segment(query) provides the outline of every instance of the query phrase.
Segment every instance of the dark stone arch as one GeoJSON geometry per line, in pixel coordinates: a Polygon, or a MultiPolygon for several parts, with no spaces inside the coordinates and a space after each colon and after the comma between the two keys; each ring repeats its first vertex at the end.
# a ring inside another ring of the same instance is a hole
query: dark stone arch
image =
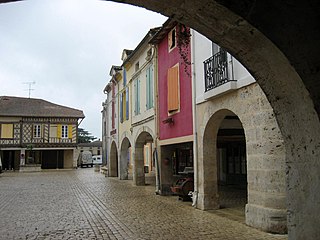
{"type": "Polygon", "coordinates": [[[149,132],[143,131],[137,136],[135,143],[134,155],[133,178],[134,184],[138,186],[143,185],[145,185],[145,181],[144,162],[144,145],[149,142],[153,142],[154,141],[152,136],[149,132]]]}
{"type": "MultiPolygon", "coordinates": [[[[224,123],[224,128],[231,126],[226,123],[226,119],[237,119],[240,123],[236,128],[243,128],[245,143],[242,139],[238,138],[238,151],[244,143],[245,147],[246,170],[244,171],[247,179],[247,188],[248,200],[245,213],[247,224],[268,232],[281,233],[286,233],[287,229],[286,212],[285,177],[285,155],[282,143],[282,138],[272,113],[270,112],[271,107],[265,108],[264,112],[254,111],[248,109],[246,104],[237,104],[238,98],[241,94],[240,92],[237,98],[231,99],[237,95],[229,96],[229,104],[224,102],[208,104],[203,118],[202,129],[204,130],[199,133],[199,147],[198,162],[199,166],[198,203],[198,208],[206,210],[213,209],[219,209],[220,203],[219,193],[224,193],[218,191],[218,173],[222,159],[218,151],[219,145],[222,146],[219,142],[219,136],[223,136],[222,132],[218,133],[222,128],[222,123],[224,123]],[[266,130],[261,136],[256,132],[264,128],[266,130]]],[[[258,101],[250,98],[249,106],[259,105],[258,101]]],[[[235,138],[230,143],[225,142],[224,146],[235,147],[235,138]]],[[[231,156],[224,155],[228,160],[231,156]]],[[[251,90],[258,89],[253,87],[251,90]]],[[[234,130],[236,125],[233,125],[234,130]]]]}
{"type": "Polygon", "coordinates": [[[129,156],[130,152],[129,149],[131,146],[130,140],[126,137],[124,137],[121,142],[120,154],[119,169],[119,178],[122,180],[126,180],[128,179],[129,163],[129,159],[127,159],[131,156],[129,156]]]}
{"type": "Polygon", "coordinates": [[[118,153],[116,144],[114,141],[111,143],[110,152],[109,156],[110,156],[108,164],[108,176],[113,177],[117,177],[118,175],[118,153]]]}

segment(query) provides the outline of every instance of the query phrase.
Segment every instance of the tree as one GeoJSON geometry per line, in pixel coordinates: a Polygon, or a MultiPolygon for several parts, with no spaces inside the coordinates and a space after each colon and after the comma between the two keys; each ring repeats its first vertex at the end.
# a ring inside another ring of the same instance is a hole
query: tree
{"type": "Polygon", "coordinates": [[[78,143],[87,143],[91,142],[96,139],[97,139],[96,137],[92,136],[90,132],[87,131],[82,128],[78,128],[78,143]]]}

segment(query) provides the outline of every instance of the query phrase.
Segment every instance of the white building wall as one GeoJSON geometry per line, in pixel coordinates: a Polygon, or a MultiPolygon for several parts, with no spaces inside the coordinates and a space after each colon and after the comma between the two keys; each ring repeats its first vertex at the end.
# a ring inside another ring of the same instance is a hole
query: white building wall
{"type": "MultiPolygon", "coordinates": [[[[204,71],[204,66],[203,62],[209,58],[213,55],[213,51],[212,42],[204,36],[194,30],[191,30],[192,40],[192,60],[194,72],[193,76],[195,80],[196,86],[196,103],[198,104],[206,101],[205,90],[205,85],[204,78],[205,80],[204,71]]],[[[230,79],[237,80],[236,85],[234,89],[238,89],[251,84],[256,81],[254,79],[242,64],[236,59],[229,54],[228,53],[229,71],[229,75],[230,79]]],[[[225,87],[221,86],[216,89],[225,87]]]]}
{"type": "MultiPolygon", "coordinates": [[[[146,71],[148,67],[152,66],[154,70],[155,64],[155,58],[153,53],[148,60],[147,56],[147,52],[152,48],[148,47],[145,47],[139,56],[134,62],[132,67],[134,68],[135,64],[139,61],[139,63],[140,67],[138,71],[133,74],[132,79],[132,109],[131,107],[132,113],[132,124],[134,124],[148,118],[152,116],[154,116],[154,107],[147,109],[147,99],[146,95],[147,91],[147,86],[146,81],[147,83],[146,75],[147,75],[146,71]],[[135,107],[135,96],[133,84],[136,79],[140,79],[140,93],[141,91],[140,100],[140,113],[136,115],[134,111],[135,107]]],[[[153,84],[154,82],[155,84],[155,77],[154,72],[155,72],[153,69],[153,84]]],[[[154,84],[153,85],[153,97],[155,93],[155,91],[154,84]]],[[[155,101],[153,101],[153,106],[155,105],[155,101]]],[[[151,50],[154,51],[154,49],[151,50]]]]}
{"type": "Polygon", "coordinates": [[[154,135],[155,131],[155,121],[154,117],[155,111],[155,85],[156,80],[155,71],[155,50],[147,45],[143,48],[140,52],[136,54],[136,58],[133,62],[132,67],[133,69],[135,65],[138,61],[140,66],[139,70],[134,73],[131,80],[132,80],[131,84],[132,88],[132,105],[131,109],[132,113],[132,125],[133,139],[137,138],[136,134],[137,134],[141,126],[146,126],[152,131],[151,135],[154,135]],[[153,69],[152,76],[153,74],[153,107],[147,110],[147,82],[146,75],[147,75],[146,71],[151,65],[153,69]],[[134,110],[135,108],[135,103],[134,82],[136,79],[140,79],[140,114],[135,114],[134,110]],[[152,54],[148,57],[148,51],[152,50],[152,54]]]}

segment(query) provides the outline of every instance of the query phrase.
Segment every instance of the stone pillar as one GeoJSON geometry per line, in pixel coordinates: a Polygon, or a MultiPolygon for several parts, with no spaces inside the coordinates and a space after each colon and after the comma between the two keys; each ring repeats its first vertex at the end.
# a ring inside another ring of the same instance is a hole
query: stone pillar
{"type": "Polygon", "coordinates": [[[199,177],[195,182],[198,182],[198,187],[197,202],[196,207],[200,209],[205,210],[219,209],[218,183],[217,178],[217,168],[216,145],[217,131],[218,127],[213,125],[218,121],[211,121],[205,131],[205,128],[202,128],[202,134],[198,139],[198,174],[194,175],[199,177]],[[214,132],[214,127],[216,129],[214,132]]]}
{"type": "Polygon", "coordinates": [[[134,157],[133,162],[133,184],[137,186],[141,186],[145,185],[145,181],[144,164],[144,151],[143,144],[137,144],[140,146],[136,146],[134,150],[135,151],[133,154],[134,157]]]}
{"type": "Polygon", "coordinates": [[[161,146],[160,149],[159,159],[160,171],[160,180],[161,184],[160,187],[161,191],[161,195],[172,195],[171,187],[174,183],[172,165],[172,152],[170,147],[168,146],[161,146]]]}
{"type": "Polygon", "coordinates": [[[117,150],[115,145],[113,143],[110,150],[110,152],[108,166],[108,176],[111,177],[117,177],[118,172],[117,167],[117,160],[118,162],[117,155],[117,150]]]}
{"type": "MultiPolygon", "coordinates": [[[[256,111],[252,111],[247,115],[248,119],[244,118],[244,122],[247,123],[245,128],[247,147],[247,165],[248,187],[248,202],[246,206],[246,224],[263,230],[268,232],[279,233],[287,233],[287,227],[286,194],[285,151],[283,141],[279,128],[274,117],[274,113],[269,105],[256,111]]],[[[260,102],[267,100],[261,97],[260,102]]]]}
{"type": "Polygon", "coordinates": [[[123,149],[120,153],[119,170],[119,179],[122,180],[127,180],[128,178],[128,159],[127,161],[128,153],[128,149],[123,149]]]}

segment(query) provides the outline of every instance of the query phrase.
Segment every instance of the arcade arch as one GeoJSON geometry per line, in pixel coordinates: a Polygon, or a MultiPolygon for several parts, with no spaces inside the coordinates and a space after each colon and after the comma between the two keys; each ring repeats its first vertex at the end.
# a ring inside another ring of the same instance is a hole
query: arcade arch
{"type": "Polygon", "coordinates": [[[154,139],[152,133],[151,133],[147,131],[140,130],[140,131],[137,135],[137,137],[135,143],[134,157],[133,172],[133,178],[134,184],[138,186],[141,185],[145,185],[146,183],[146,179],[145,174],[152,170],[153,166],[152,161],[152,152],[154,139]]]}
{"type": "Polygon", "coordinates": [[[131,161],[130,162],[131,156],[131,144],[129,139],[127,138],[129,137],[124,137],[121,142],[120,154],[119,169],[119,178],[122,180],[128,180],[129,176],[129,170],[131,173],[131,165],[130,167],[131,161]]]}
{"type": "Polygon", "coordinates": [[[108,166],[108,176],[111,177],[117,177],[118,175],[118,153],[116,144],[114,141],[111,143],[110,152],[109,157],[110,155],[108,166]]]}
{"type": "Polygon", "coordinates": [[[198,115],[201,115],[202,111],[204,118],[200,120],[202,122],[200,126],[198,152],[198,175],[196,190],[198,192],[197,207],[204,210],[215,209],[220,209],[219,186],[218,184],[220,180],[231,181],[236,179],[237,182],[244,180],[242,187],[247,185],[248,202],[245,207],[245,216],[247,224],[264,230],[270,232],[285,233],[287,229],[286,213],[287,209],[286,203],[285,154],[283,139],[276,121],[272,109],[261,90],[257,84],[254,84],[237,91],[216,101],[210,101],[199,107],[198,115]],[[223,177],[219,164],[223,164],[219,157],[223,158],[222,141],[225,141],[224,145],[232,151],[238,151],[238,156],[227,156],[230,161],[229,167],[233,166],[233,171],[240,173],[236,176],[230,172],[223,177]],[[236,145],[232,146],[228,132],[231,132],[233,140],[237,141],[236,145]]]}

